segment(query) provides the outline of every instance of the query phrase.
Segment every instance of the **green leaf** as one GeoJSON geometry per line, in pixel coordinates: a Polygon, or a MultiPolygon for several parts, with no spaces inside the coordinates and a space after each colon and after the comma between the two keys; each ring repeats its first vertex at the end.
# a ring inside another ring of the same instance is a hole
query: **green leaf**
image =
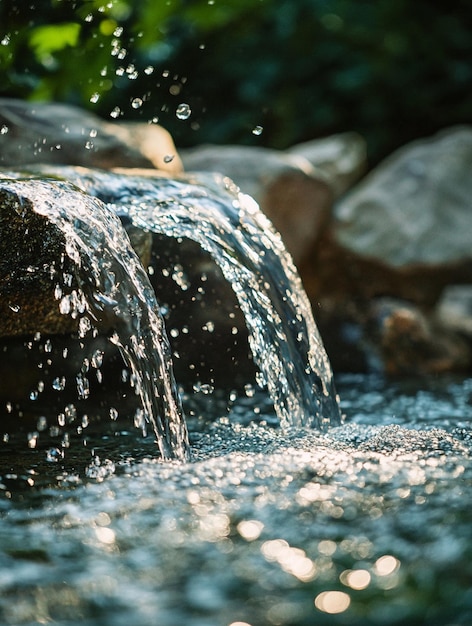
{"type": "Polygon", "coordinates": [[[60,24],[38,26],[32,30],[29,39],[30,46],[34,51],[37,58],[40,61],[46,57],[69,46],[73,47],[77,45],[80,33],[81,25],[75,22],[68,22],[60,24]]]}

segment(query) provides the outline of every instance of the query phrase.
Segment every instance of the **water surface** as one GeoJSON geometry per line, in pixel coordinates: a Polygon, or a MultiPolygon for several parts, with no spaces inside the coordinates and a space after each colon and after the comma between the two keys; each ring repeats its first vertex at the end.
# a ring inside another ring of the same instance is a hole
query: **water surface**
{"type": "Polygon", "coordinates": [[[263,395],[233,405],[233,411],[210,423],[195,422],[190,429],[192,463],[162,462],[155,458],[152,441],[127,434],[100,437],[92,448],[76,449],[66,462],[46,463],[38,451],[26,451],[18,476],[7,475],[4,456],[0,536],[0,622],[7,624],[51,623],[102,626],[155,626],[227,626],[241,622],[252,626],[334,624],[366,625],[389,624],[464,625],[472,623],[472,481],[471,378],[394,382],[372,377],[348,376],[337,379],[347,423],[324,432],[295,428],[282,433],[263,395]]]}

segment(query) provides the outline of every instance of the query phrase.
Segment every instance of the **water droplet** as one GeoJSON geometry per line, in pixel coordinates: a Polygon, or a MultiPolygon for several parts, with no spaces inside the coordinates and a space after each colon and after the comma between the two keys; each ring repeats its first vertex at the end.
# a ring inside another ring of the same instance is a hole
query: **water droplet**
{"type": "Polygon", "coordinates": [[[134,98],[131,103],[132,108],[137,109],[141,107],[143,103],[143,101],[141,98],[137,97],[138,98],[134,98]]]}
{"type": "Polygon", "coordinates": [[[20,306],[18,305],[9,305],[9,308],[15,313],[19,312],[20,308],[20,306]]]}
{"type": "Polygon", "coordinates": [[[54,448],[49,448],[46,453],[46,461],[52,463],[56,463],[64,458],[64,454],[62,450],[56,447],[52,447],[54,448]]]}
{"type": "Polygon", "coordinates": [[[250,384],[246,384],[244,387],[245,393],[248,398],[250,398],[254,396],[255,394],[255,390],[254,386],[250,384]]]}
{"type": "Polygon", "coordinates": [[[102,350],[98,349],[93,353],[91,361],[92,368],[93,367],[97,369],[101,367],[103,363],[103,359],[104,353],[102,350]]]}
{"type": "Polygon", "coordinates": [[[148,66],[144,69],[144,73],[148,75],[152,74],[154,71],[154,67],[152,66],[148,66]]]}
{"type": "Polygon", "coordinates": [[[117,106],[110,112],[110,117],[114,118],[115,119],[119,117],[121,113],[121,109],[117,106]]]}
{"type": "Polygon", "coordinates": [[[29,448],[32,449],[36,448],[37,443],[39,435],[37,431],[32,433],[28,433],[27,437],[28,445],[29,448]]]}
{"type": "Polygon", "coordinates": [[[9,45],[10,41],[10,35],[8,34],[3,37],[3,38],[0,42],[1,45],[5,46],[9,45]]]}
{"type": "Polygon", "coordinates": [[[175,157],[175,155],[165,155],[163,158],[164,163],[169,163],[173,161],[175,157]]]}
{"type": "Polygon", "coordinates": [[[176,117],[181,120],[185,120],[189,118],[191,114],[191,110],[190,106],[186,103],[182,103],[180,104],[179,104],[176,110],[176,117]]]}
{"type": "Polygon", "coordinates": [[[100,94],[96,92],[95,93],[94,92],[90,98],[90,102],[93,103],[97,103],[100,98],[100,94]]]}
{"type": "Polygon", "coordinates": [[[65,377],[58,377],[53,380],[52,386],[54,390],[58,391],[62,391],[65,387],[66,381],[65,377]]]}
{"type": "Polygon", "coordinates": [[[40,416],[37,421],[37,430],[40,432],[44,431],[47,427],[47,418],[44,416],[40,416]]]}
{"type": "Polygon", "coordinates": [[[257,136],[261,135],[263,131],[263,127],[259,125],[258,125],[253,128],[252,133],[253,134],[257,136]]]}
{"type": "Polygon", "coordinates": [[[208,395],[214,392],[214,388],[212,385],[203,383],[197,383],[193,385],[193,389],[195,393],[199,393],[199,392],[205,395],[208,395]]]}
{"type": "Polygon", "coordinates": [[[4,134],[8,133],[9,129],[8,126],[4,125],[2,125],[2,127],[0,129],[0,134],[4,134]]]}
{"type": "Polygon", "coordinates": [[[118,412],[116,408],[111,407],[109,411],[109,415],[111,420],[116,421],[118,417],[118,412]]]}

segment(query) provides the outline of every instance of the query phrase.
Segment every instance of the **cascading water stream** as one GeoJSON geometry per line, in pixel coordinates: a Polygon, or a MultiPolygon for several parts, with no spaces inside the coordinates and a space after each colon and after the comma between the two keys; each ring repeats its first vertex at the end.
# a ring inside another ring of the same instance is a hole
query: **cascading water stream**
{"type": "Polygon", "coordinates": [[[154,293],[145,271],[131,246],[118,218],[99,199],[88,196],[69,183],[59,180],[1,178],[1,188],[21,198],[30,200],[35,212],[44,216],[62,232],[65,242],[65,252],[75,265],[80,290],[69,293],[66,276],[61,276],[59,271],[53,278],[57,280],[56,295],[61,312],[77,318],[80,314],[79,337],[96,331],[95,322],[106,321],[112,329],[110,340],[119,347],[125,361],[131,371],[136,394],[140,397],[143,412],[135,420],[143,428],[143,419],[151,425],[163,458],[187,459],[188,447],[186,426],[172,371],[170,349],[154,293]]]}
{"type": "Polygon", "coordinates": [[[117,213],[128,217],[137,228],[177,238],[186,237],[196,242],[213,257],[236,294],[248,328],[250,347],[261,374],[259,384],[267,386],[282,427],[323,427],[340,422],[340,410],[333,384],[331,368],[314,320],[309,302],[291,258],[285,249],[280,236],[250,197],[240,193],[232,181],[217,175],[193,176],[178,180],[155,176],[142,176],[67,168],[55,168],[56,174],[64,176],[86,191],[112,206],[117,213]]]}

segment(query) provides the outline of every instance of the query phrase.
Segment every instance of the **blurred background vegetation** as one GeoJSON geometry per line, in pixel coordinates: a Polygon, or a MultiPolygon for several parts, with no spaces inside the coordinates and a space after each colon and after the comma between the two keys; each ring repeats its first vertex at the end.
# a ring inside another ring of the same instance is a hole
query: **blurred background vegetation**
{"type": "Polygon", "coordinates": [[[256,144],[282,149],[296,143],[342,131],[357,130],[367,139],[371,162],[376,162],[401,144],[453,124],[472,122],[472,14],[468,0],[434,4],[429,0],[183,0],[0,0],[0,96],[67,102],[87,108],[106,119],[137,119],[159,123],[171,131],[179,147],[208,143],[256,144]],[[191,115],[176,115],[179,104],[189,104],[191,115]]]}

